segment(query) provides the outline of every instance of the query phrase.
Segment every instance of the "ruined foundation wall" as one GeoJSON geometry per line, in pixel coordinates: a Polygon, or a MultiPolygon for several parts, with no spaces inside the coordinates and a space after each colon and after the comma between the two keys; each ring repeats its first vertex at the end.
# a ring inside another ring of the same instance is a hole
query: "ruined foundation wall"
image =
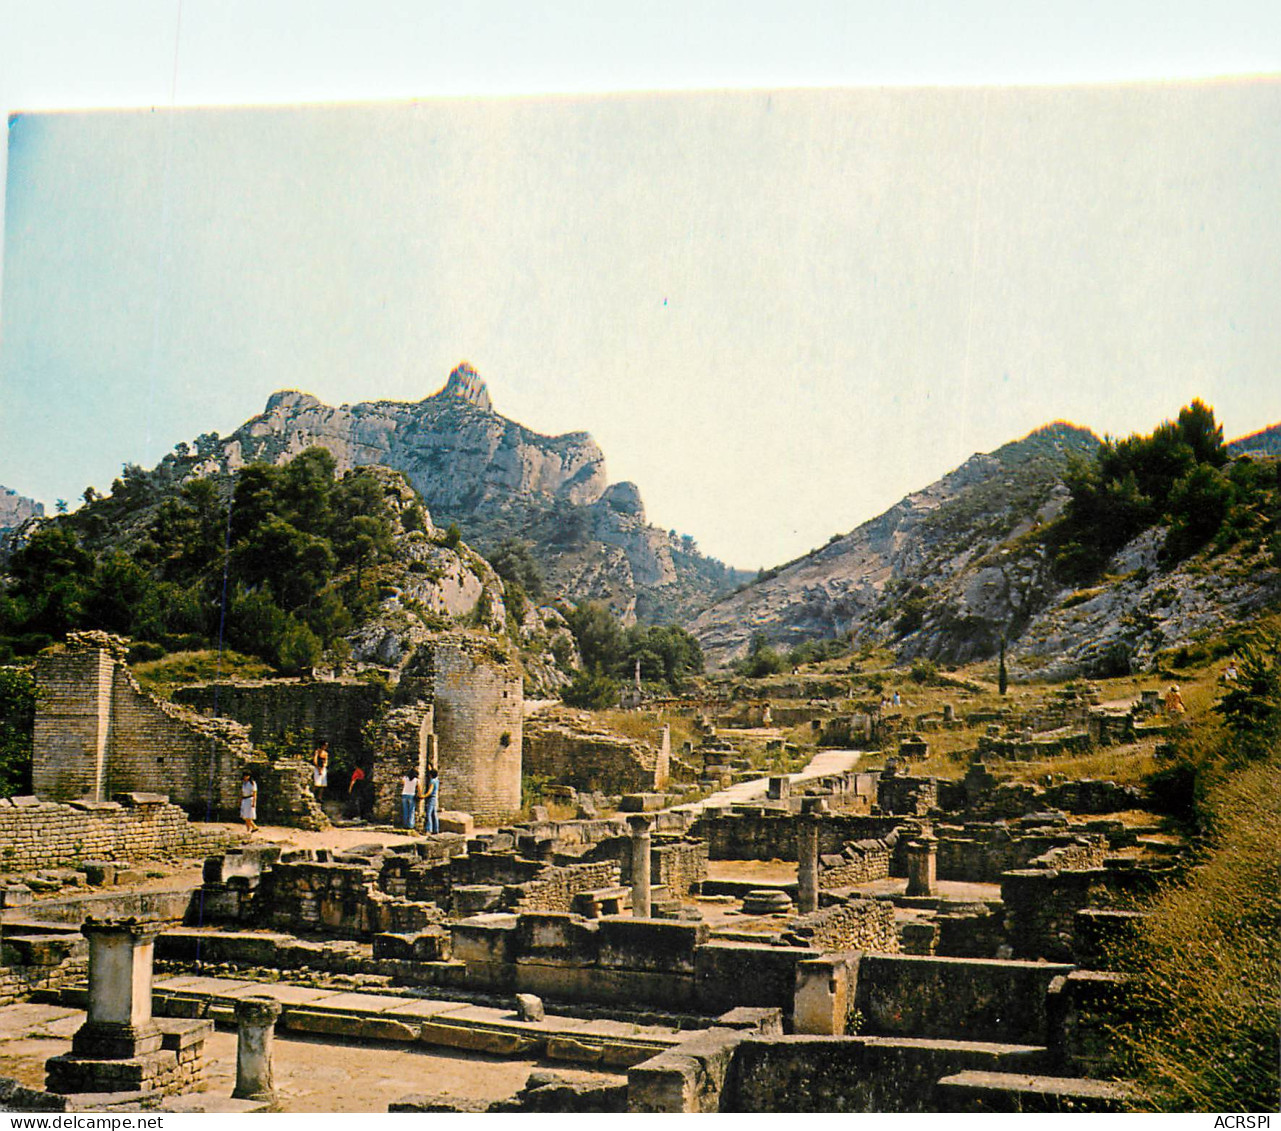
{"type": "Polygon", "coordinates": [[[576,733],[567,727],[542,722],[535,716],[525,726],[523,753],[525,771],[580,790],[622,793],[651,791],[660,787],[660,759],[656,752],[620,736],[576,733]]]}
{"type": "MultiPolygon", "coordinates": [[[[796,822],[785,813],[766,815],[750,813],[733,813],[725,816],[702,817],[691,826],[690,834],[707,841],[709,859],[796,861],[796,822]]],[[[821,853],[841,853],[846,843],[868,839],[884,839],[903,823],[903,818],[836,814],[820,818],[819,845],[821,853]]]]}
{"type": "Polygon", "coordinates": [[[619,885],[619,869],[614,863],[602,862],[548,868],[536,879],[520,885],[520,895],[514,906],[520,911],[545,911],[570,912],[573,908],[573,898],[576,893],[614,887],[619,885]]]}
{"type": "Polygon", "coordinates": [[[224,846],[231,838],[222,832],[193,825],[180,807],[161,801],[127,805],[116,802],[29,803],[24,798],[21,805],[0,797],[0,869],[11,871],[62,865],[85,859],[115,859],[138,860],[170,855],[199,855],[224,846]]]}
{"type": "Polygon", "coordinates": [[[855,899],[796,918],[790,922],[783,940],[791,945],[808,946],[823,951],[859,951],[885,953],[898,953],[900,949],[892,905],[884,901],[855,899]]]}
{"type": "Polygon", "coordinates": [[[0,946],[0,1008],[28,999],[37,992],[56,990],[86,978],[88,969],[87,945],[83,943],[68,943],[69,952],[64,955],[33,953],[24,946],[21,939],[6,938],[0,946]]]}
{"type": "Polygon", "coordinates": [[[847,887],[886,878],[890,875],[890,849],[883,841],[876,839],[866,839],[847,843],[840,854],[821,854],[819,864],[819,890],[829,890],[847,887]]]}

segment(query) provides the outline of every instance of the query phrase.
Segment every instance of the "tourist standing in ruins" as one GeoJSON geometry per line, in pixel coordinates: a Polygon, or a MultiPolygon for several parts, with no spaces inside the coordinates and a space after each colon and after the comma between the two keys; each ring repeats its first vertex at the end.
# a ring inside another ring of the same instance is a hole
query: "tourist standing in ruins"
{"type": "Polygon", "coordinates": [[[1186,712],[1186,708],[1181,696],[1180,690],[1178,685],[1171,685],[1171,686],[1165,697],[1165,710],[1168,715],[1180,715],[1186,712]]]}
{"type": "Polygon", "coordinates": [[[416,827],[417,804],[420,793],[420,785],[416,768],[411,766],[406,768],[402,783],[402,827],[412,829],[416,827]]]}
{"type": "Polygon", "coordinates": [[[356,765],[352,772],[348,792],[347,812],[349,817],[364,817],[364,801],[366,775],[362,766],[356,765]]]}
{"type": "Polygon", "coordinates": [[[313,784],[316,798],[318,802],[323,802],[327,781],[329,754],[326,740],[321,740],[317,745],[313,754],[313,784]]]}
{"type": "Polygon", "coordinates": [[[251,834],[257,831],[256,820],[256,807],[258,792],[258,787],[249,770],[245,769],[242,776],[241,791],[240,817],[244,821],[247,832],[251,834]]]}
{"type": "Polygon", "coordinates": [[[436,768],[432,767],[427,770],[427,781],[424,796],[426,805],[425,820],[425,831],[429,833],[439,833],[438,811],[439,781],[436,768]]]}

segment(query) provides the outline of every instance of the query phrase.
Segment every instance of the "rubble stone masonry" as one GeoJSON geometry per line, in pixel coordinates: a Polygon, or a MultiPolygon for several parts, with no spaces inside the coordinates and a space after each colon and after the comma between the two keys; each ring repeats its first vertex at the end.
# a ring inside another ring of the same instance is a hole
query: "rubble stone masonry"
{"type": "Polygon", "coordinates": [[[199,855],[223,846],[229,840],[225,833],[191,824],[182,809],[161,799],[136,801],[128,798],[123,802],[73,802],[69,804],[38,802],[33,798],[0,799],[0,870],[15,871],[38,867],[53,867],[84,859],[144,859],[173,854],[199,855]]]}

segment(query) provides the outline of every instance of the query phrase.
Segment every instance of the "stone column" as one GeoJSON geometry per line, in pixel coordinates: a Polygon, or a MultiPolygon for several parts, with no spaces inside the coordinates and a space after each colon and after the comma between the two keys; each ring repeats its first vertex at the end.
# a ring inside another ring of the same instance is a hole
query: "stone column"
{"type": "Polygon", "coordinates": [[[937,894],[936,872],[937,850],[937,839],[927,832],[907,845],[908,882],[906,894],[910,896],[932,896],[937,894]]]}
{"type": "Polygon", "coordinates": [[[819,905],[818,851],[819,843],[819,824],[817,815],[810,812],[801,815],[798,820],[797,836],[798,858],[798,910],[802,915],[817,910],[819,905]]]}
{"type": "Polygon", "coordinates": [[[152,972],[155,936],[159,933],[159,923],[131,917],[114,919],[86,919],[81,929],[89,941],[89,999],[87,1020],[73,1037],[73,1054],[80,1056],[101,1059],[131,1059],[159,1050],[163,1039],[152,1018],[152,972]]]}
{"type": "Polygon", "coordinates": [[[257,995],[239,999],[235,1003],[235,1012],[238,1025],[237,1064],[237,1075],[233,1098],[263,1101],[275,1101],[275,1094],[272,1069],[272,1047],[275,1024],[283,1008],[274,998],[257,995]]]}
{"type": "Polygon", "coordinates": [[[627,818],[631,831],[631,859],[632,909],[634,917],[645,918],[650,917],[651,901],[651,825],[648,817],[641,815],[632,815],[627,818]]]}

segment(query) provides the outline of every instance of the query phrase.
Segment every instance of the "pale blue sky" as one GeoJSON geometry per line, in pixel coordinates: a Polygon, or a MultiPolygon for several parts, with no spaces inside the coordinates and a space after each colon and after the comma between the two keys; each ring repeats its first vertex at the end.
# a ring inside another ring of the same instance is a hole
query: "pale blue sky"
{"type": "Polygon", "coordinates": [[[0,110],[156,105],[160,112],[24,115],[12,124],[0,338],[0,483],[49,502],[108,484],[124,460],[146,463],[209,427],[228,433],[279,387],[302,387],[331,402],[428,396],[464,356],[487,378],[497,410],[547,433],[585,428],[603,445],[611,477],[638,481],[653,521],[695,535],[706,550],[745,568],[782,561],[854,525],[967,458],[1058,417],[1116,433],[1149,428],[1196,394],[1211,400],[1234,435],[1281,419],[1281,329],[1274,315],[1281,263],[1281,87],[1263,81],[983,90],[970,84],[1204,77],[1278,70],[1281,17],[1273,6],[1218,4],[1210,15],[1179,5],[839,4],[652,6],[643,20],[609,5],[475,5],[184,3],[123,4],[108,18],[91,5],[0,4],[0,110]],[[422,103],[164,114],[175,105],[411,98],[422,103]],[[584,91],[880,85],[882,90],[597,95],[584,91]],[[556,91],[573,97],[467,98],[556,91]]]}

